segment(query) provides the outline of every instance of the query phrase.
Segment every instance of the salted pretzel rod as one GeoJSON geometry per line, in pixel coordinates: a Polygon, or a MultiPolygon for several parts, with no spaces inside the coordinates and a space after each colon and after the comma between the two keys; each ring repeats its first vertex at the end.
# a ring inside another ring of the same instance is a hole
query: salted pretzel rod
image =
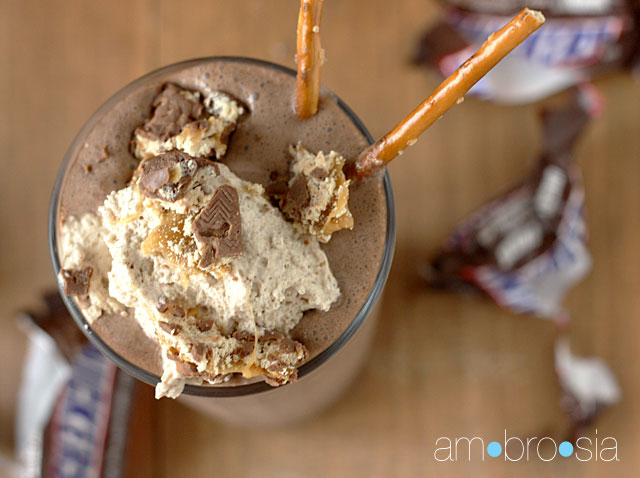
{"type": "Polygon", "coordinates": [[[502,28],[489,36],[487,40],[473,56],[468,59],[451,75],[422,103],[388,133],[371,146],[362,152],[348,173],[352,179],[364,179],[403,152],[406,147],[413,145],[421,134],[450,108],[461,100],[466,92],[503,58],[543,24],[545,19],[541,12],[525,8],[512,19],[502,28]]]}
{"type": "Polygon", "coordinates": [[[301,120],[310,117],[317,113],[320,83],[320,73],[323,61],[323,52],[320,41],[319,28],[323,0],[301,0],[297,28],[297,74],[295,104],[296,113],[301,120]]]}

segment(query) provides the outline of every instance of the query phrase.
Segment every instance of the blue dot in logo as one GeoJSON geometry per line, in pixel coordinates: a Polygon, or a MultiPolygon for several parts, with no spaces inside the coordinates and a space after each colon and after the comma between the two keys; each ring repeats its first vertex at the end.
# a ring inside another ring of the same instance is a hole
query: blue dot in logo
{"type": "Polygon", "coordinates": [[[563,441],[558,447],[558,451],[560,455],[564,457],[568,457],[572,455],[574,449],[573,445],[569,442],[567,441],[563,441]]]}
{"type": "Polygon", "coordinates": [[[502,447],[498,442],[494,441],[490,443],[489,443],[487,447],[487,453],[492,457],[499,457],[502,452],[502,447]]]}

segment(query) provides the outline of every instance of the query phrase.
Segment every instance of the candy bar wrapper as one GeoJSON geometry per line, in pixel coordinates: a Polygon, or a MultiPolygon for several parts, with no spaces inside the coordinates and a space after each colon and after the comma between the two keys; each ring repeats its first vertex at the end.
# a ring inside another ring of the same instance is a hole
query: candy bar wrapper
{"type": "MultiPolygon", "coordinates": [[[[557,109],[544,111],[541,116],[543,129],[543,152],[527,176],[514,187],[491,201],[461,223],[451,235],[443,251],[434,257],[422,270],[423,277],[431,287],[483,293],[505,309],[520,314],[530,314],[555,320],[560,329],[567,329],[569,315],[562,307],[566,291],[589,271],[592,260],[586,245],[587,232],[584,214],[584,191],[578,166],[573,161],[573,148],[581,132],[588,123],[591,112],[598,109],[590,97],[575,87],[568,95],[568,104],[557,109]]],[[[556,348],[556,366],[560,382],[565,394],[564,405],[574,426],[592,421],[599,411],[619,399],[619,391],[612,374],[600,360],[575,358],[570,354],[565,338],[559,338],[556,348]]]]}
{"type": "Polygon", "coordinates": [[[486,99],[504,103],[519,104],[534,102],[567,88],[586,82],[604,73],[623,68],[637,69],[640,62],[640,2],[636,0],[594,0],[586,1],[536,0],[525,2],[518,0],[445,0],[442,19],[424,34],[418,45],[414,61],[436,70],[444,77],[448,76],[480,47],[492,32],[498,30],[517,12],[525,7],[543,10],[547,20],[544,25],[496,66],[470,90],[470,94],[486,99]]]}
{"type": "Polygon", "coordinates": [[[572,354],[566,337],[559,337],[555,345],[555,364],[556,372],[564,393],[561,404],[568,415],[572,426],[567,439],[574,442],[580,433],[581,429],[591,424],[602,410],[620,400],[621,392],[618,383],[608,366],[600,359],[595,357],[583,358],[577,357],[572,354]]]}
{"type": "Polygon", "coordinates": [[[16,445],[21,477],[77,477],[81,478],[119,477],[124,475],[124,461],[135,382],[133,378],[120,371],[94,347],[87,342],[79,329],[68,314],[58,293],[46,295],[47,310],[40,313],[22,313],[20,320],[30,339],[19,395],[19,404],[16,416],[16,445]]]}
{"type": "Polygon", "coordinates": [[[517,313],[528,313],[556,319],[562,312],[562,300],[567,289],[586,274],[592,262],[586,246],[586,229],[584,215],[584,192],[578,167],[572,160],[572,149],[580,133],[589,120],[588,105],[580,104],[586,98],[575,90],[567,107],[543,112],[543,152],[528,175],[514,187],[491,201],[461,223],[450,237],[444,251],[433,259],[424,270],[425,279],[433,286],[448,288],[473,288],[485,293],[501,306],[517,313]]]}

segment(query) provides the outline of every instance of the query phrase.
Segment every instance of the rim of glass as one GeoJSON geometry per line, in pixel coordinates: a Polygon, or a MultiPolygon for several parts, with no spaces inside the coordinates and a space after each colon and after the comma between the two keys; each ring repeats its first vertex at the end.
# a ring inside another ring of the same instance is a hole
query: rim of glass
{"type": "MultiPolygon", "coordinates": [[[[128,91],[156,76],[172,71],[203,63],[219,61],[245,63],[278,70],[292,76],[296,76],[296,71],[284,66],[267,61],[245,57],[225,56],[210,56],[177,62],[152,71],[131,82],[119,90],[97,109],[79,131],[66,152],[56,178],[50,203],[48,228],[50,254],[58,288],[66,306],[74,320],[93,345],[122,369],[136,378],[153,386],[161,380],[159,376],[132,363],[117,353],[95,332],[74,300],[66,295],[58,278],[61,267],[58,250],[57,224],[61,186],[75,146],[80,138],[89,133],[101,117],[103,112],[109,109],[115,101],[128,91]]],[[[332,344],[316,356],[298,368],[298,377],[301,378],[315,370],[343,347],[361,326],[377,301],[382,291],[390,270],[395,244],[395,216],[394,201],[390,178],[386,170],[383,179],[387,211],[387,223],[384,248],[379,270],[368,297],[349,325],[332,344]]],[[[190,395],[214,397],[228,397],[255,394],[270,391],[275,389],[262,381],[247,384],[228,386],[202,385],[186,384],[183,392],[190,395]]],[[[363,123],[345,103],[331,91],[327,90],[335,99],[338,105],[366,138],[369,143],[373,145],[373,139],[363,123]]]]}

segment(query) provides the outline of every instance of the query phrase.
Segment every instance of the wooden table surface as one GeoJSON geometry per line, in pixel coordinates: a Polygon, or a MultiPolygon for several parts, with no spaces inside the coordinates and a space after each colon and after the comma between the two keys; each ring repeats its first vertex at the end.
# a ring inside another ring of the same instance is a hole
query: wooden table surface
{"type": "MultiPolygon", "coordinates": [[[[554,326],[543,320],[512,315],[483,300],[426,290],[416,280],[415,261],[434,252],[458,220],[520,177],[531,164],[541,143],[535,106],[503,107],[470,100],[455,108],[390,168],[397,206],[397,246],[394,264],[382,302],[383,317],[367,367],[342,401],[321,416],[295,427],[275,430],[234,429],[204,417],[171,400],[153,401],[150,386],[144,389],[145,414],[139,417],[146,435],[132,466],[136,477],[229,476],[381,476],[636,476],[640,463],[640,319],[640,88],[629,75],[622,74],[596,83],[607,100],[608,111],[590,127],[577,149],[585,180],[593,270],[570,294],[566,304],[573,318],[572,345],[576,353],[603,357],[617,374],[624,394],[621,402],[604,414],[597,424],[598,435],[617,438],[620,463],[579,463],[576,459],[506,463],[503,459],[443,464],[433,458],[437,437],[482,436],[485,440],[502,439],[505,428],[510,436],[526,437],[547,435],[560,439],[567,423],[557,404],[561,394],[553,371],[554,326]]],[[[0,452],[12,453],[14,407],[26,340],[13,321],[13,310],[35,303],[38,293],[54,284],[46,238],[47,208],[54,177],[67,146],[88,116],[118,88],[153,68],[182,59],[216,54],[254,56],[293,66],[298,2],[271,0],[217,1],[121,0],[106,2],[1,0],[0,5],[0,144],[4,148],[0,181],[0,245],[0,452]]],[[[436,18],[439,6],[427,0],[326,1],[321,33],[328,60],[321,81],[346,100],[376,137],[382,134],[427,95],[436,82],[408,61],[421,30],[436,18]]]]}

